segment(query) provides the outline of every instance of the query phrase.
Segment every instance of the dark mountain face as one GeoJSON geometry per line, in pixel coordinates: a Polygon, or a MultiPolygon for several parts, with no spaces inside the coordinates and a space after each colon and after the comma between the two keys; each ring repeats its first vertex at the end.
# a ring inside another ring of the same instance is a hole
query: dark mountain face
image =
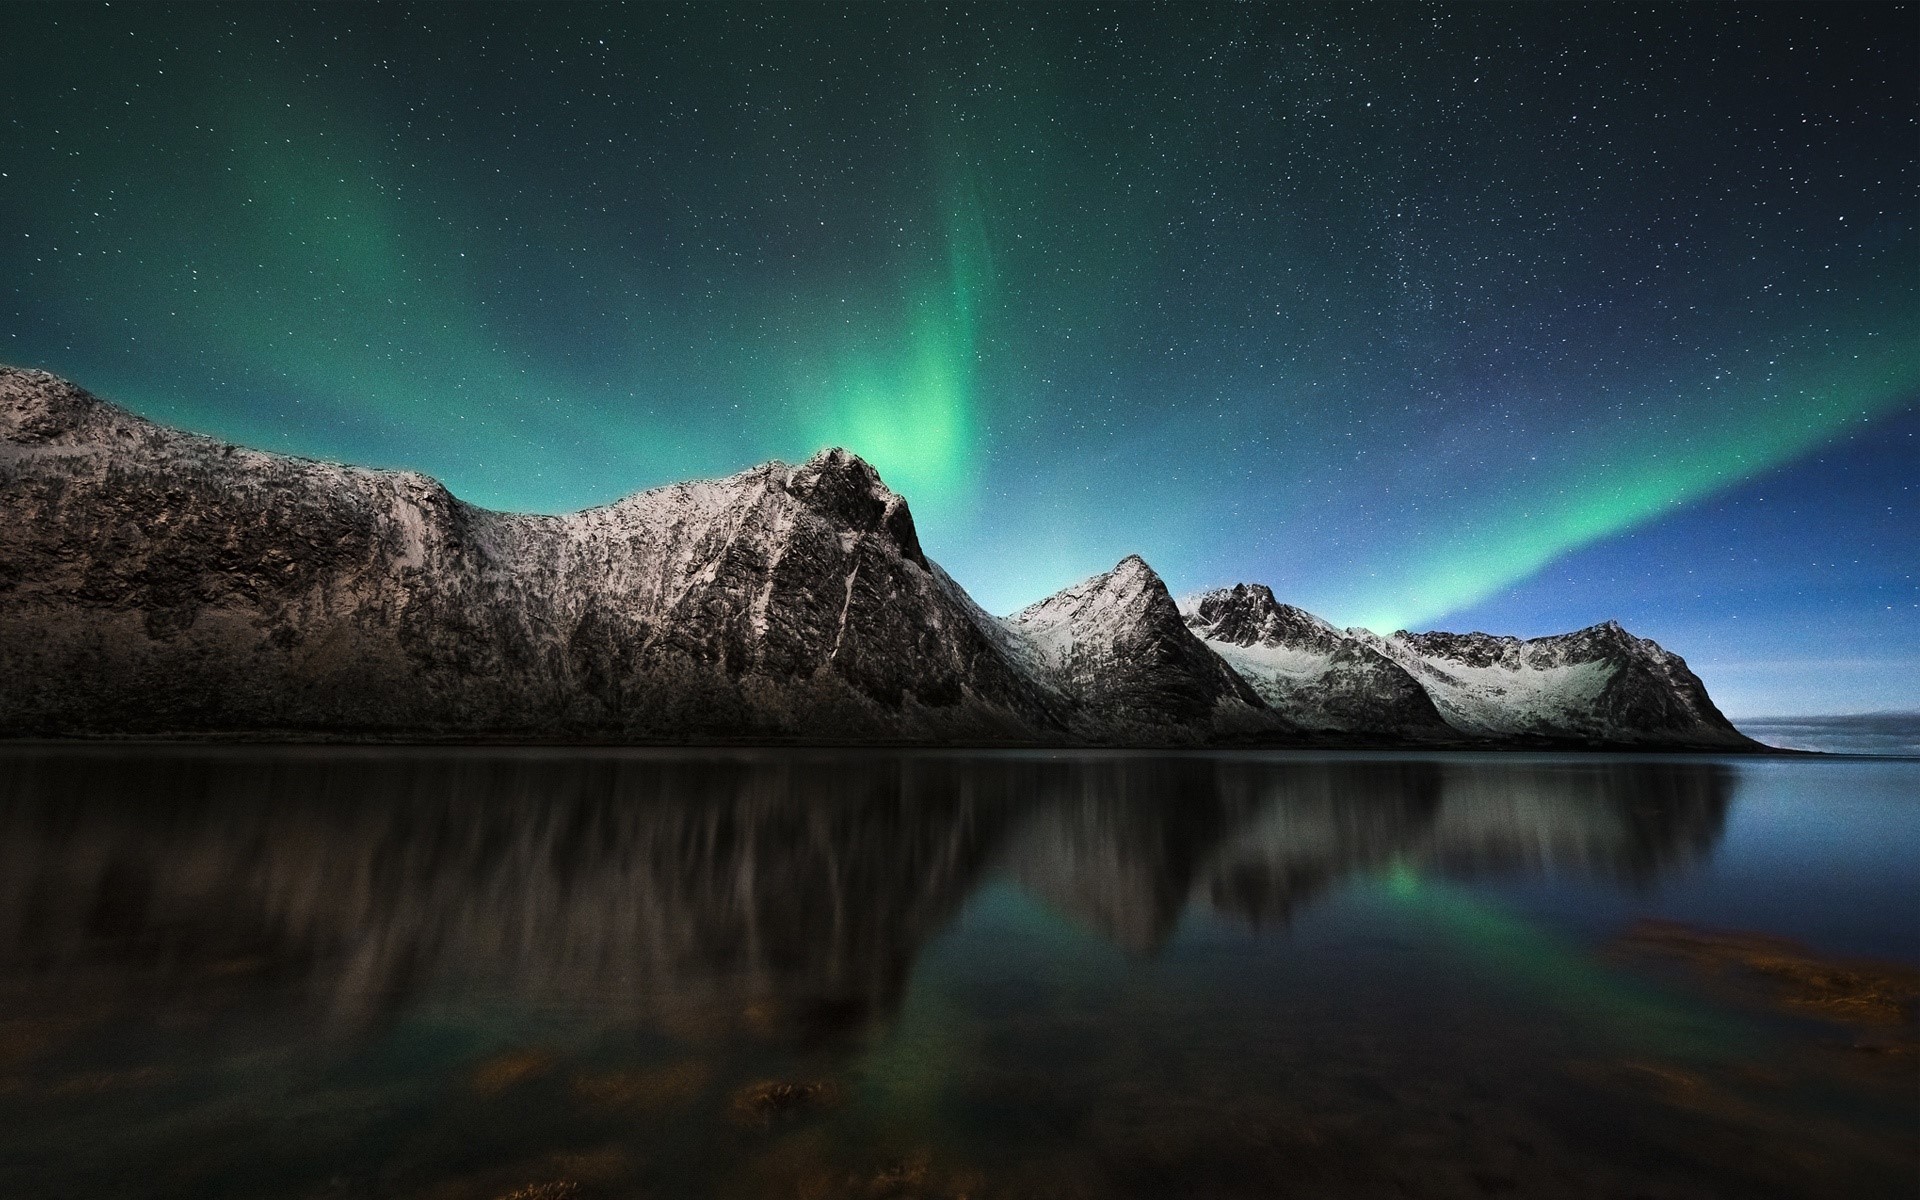
{"type": "Polygon", "coordinates": [[[1564,637],[1563,648],[1570,655],[1592,655],[1618,664],[1618,669],[1601,694],[1596,707],[1606,724],[1616,730],[1634,730],[1651,740],[1697,741],[1718,738],[1737,745],[1750,743],[1716,707],[1703,684],[1681,658],[1648,639],[1637,638],[1612,621],[1564,637]]]}
{"type": "Polygon", "coordinates": [[[1251,686],[1189,631],[1165,585],[1142,559],[1130,555],[1111,571],[1064,590],[1009,618],[1008,625],[1030,648],[1032,666],[1069,698],[1090,728],[1094,723],[1150,740],[1260,731],[1282,736],[1292,728],[1271,714],[1251,686]]]}

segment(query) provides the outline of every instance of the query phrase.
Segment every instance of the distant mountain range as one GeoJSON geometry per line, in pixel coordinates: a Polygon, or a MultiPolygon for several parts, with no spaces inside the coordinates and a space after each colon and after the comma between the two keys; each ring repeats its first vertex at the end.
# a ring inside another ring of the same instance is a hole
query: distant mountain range
{"type": "Polygon", "coordinates": [[[13,736],[209,735],[644,741],[812,741],[946,744],[1758,748],[1725,719],[1681,658],[1610,623],[1547,639],[1340,630],[1248,583],[1178,602],[1138,556],[1003,620],[986,613],[922,551],[907,503],[854,453],[828,449],[796,467],[771,462],[726,479],[675,484],[566,516],[497,513],[464,503],[423,474],[364,469],[245,449],[150,423],[43,372],[0,367],[0,710],[0,731],[13,736]]]}
{"type": "Polygon", "coordinates": [[[1866,713],[1757,717],[1746,718],[1738,722],[1744,731],[1772,746],[1823,753],[1920,758],[1920,711],[1883,711],[1866,713]]]}

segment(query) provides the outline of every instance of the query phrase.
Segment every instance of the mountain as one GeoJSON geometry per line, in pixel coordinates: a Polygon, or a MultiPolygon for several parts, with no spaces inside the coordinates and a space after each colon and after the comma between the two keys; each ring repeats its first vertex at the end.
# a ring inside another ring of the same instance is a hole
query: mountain
{"type": "Polygon", "coordinates": [[[1192,597],[1181,606],[1187,626],[1212,650],[1234,668],[1275,712],[1307,730],[1366,735],[1387,734],[1415,741],[1457,741],[1459,734],[1443,717],[1425,688],[1403,667],[1379,651],[1302,609],[1277,602],[1269,587],[1259,584],[1241,584],[1192,597]]]}
{"type": "Polygon", "coordinates": [[[1743,747],[1753,744],[1721,714],[1683,659],[1608,622],[1569,634],[1526,640],[1481,634],[1399,632],[1384,638],[1365,630],[1342,630],[1304,610],[1278,602],[1265,584],[1240,584],[1190,597],[1181,606],[1188,626],[1255,688],[1274,711],[1307,730],[1437,742],[1743,747]]]}
{"type": "Polygon", "coordinates": [[[1366,642],[1407,669],[1425,687],[1448,722],[1463,733],[1488,740],[1566,742],[1598,745],[1743,748],[1755,745],[1722,714],[1682,658],[1610,621],[1571,633],[1524,640],[1481,633],[1396,633],[1387,639],[1361,633],[1366,642]]]}
{"type": "Polygon", "coordinates": [[[842,449],[823,452],[797,468],[773,462],[723,480],[671,485],[567,516],[509,515],[464,504],[431,478],[254,452],[154,425],[47,374],[0,371],[0,629],[0,727],[20,733],[294,731],[336,734],[597,735],[657,738],[1058,739],[1068,718],[1059,698],[1010,659],[1006,633],[923,555],[906,501],[887,489],[870,466],[842,449]]]}
{"type": "Polygon", "coordinates": [[[1753,745],[1720,713],[1684,660],[1610,622],[1569,634],[1526,640],[1482,634],[1398,632],[1386,638],[1358,629],[1344,631],[1304,610],[1278,602],[1266,585],[1244,583],[1190,597],[1181,604],[1187,625],[1255,688],[1274,711],[1307,730],[1392,737],[1415,742],[1554,744],[1735,748],[1753,745]]]}
{"type": "Polygon", "coordinates": [[[1248,682],[1189,631],[1165,584],[1139,556],[1128,556],[1110,570],[1057,593],[1011,616],[1006,623],[1025,645],[1027,665],[1067,698],[1086,727],[1135,733],[1142,740],[1181,740],[1196,735],[1226,736],[1292,732],[1293,726],[1271,712],[1248,682]]]}
{"type": "Polygon", "coordinates": [[[43,372],[0,367],[0,695],[0,736],[216,734],[249,736],[1168,745],[1485,744],[1747,748],[1679,658],[1612,625],[1529,642],[1478,635],[1343,632],[1249,584],[1207,594],[1183,609],[1137,555],[1002,621],[984,612],[922,549],[909,505],[855,454],[828,449],[796,467],[774,461],[724,479],[674,484],[569,515],[506,514],[466,504],[429,477],[264,453],[155,425],[43,372]]]}

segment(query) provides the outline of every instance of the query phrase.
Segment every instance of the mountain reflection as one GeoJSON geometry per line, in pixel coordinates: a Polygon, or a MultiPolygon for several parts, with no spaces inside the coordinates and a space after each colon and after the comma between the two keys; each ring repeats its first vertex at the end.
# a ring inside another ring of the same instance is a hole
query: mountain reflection
{"type": "Polygon", "coordinates": [[[805,1035],[860,1025],[894,1009],[916,956],[987,875],[1003,872],[1064,915],[1137,954],[1155,951],[1194,903],[1260,926],[1284,924],[1345,877],[1405,861],[1442,874],[1574,870],[1639,883],[1709,853],[1721,833],[1731,775],[1715,763],[1587,760],[822,754],[649,755],[269,750],[192,753],[14,752],[0,774],[0,970],[10,981],[166,1003],[223,976],[267,981],[346,1026],[374,1021],[424,995],[483,989],[541,1004],[590,1006],[678,1024],[751,1020],[757,1031],[805,1035]]]}

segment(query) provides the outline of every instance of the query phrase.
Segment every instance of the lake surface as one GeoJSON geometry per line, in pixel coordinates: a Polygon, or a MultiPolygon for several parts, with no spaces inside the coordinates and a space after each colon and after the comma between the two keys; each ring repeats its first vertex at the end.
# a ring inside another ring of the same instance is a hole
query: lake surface
{"type": "Polygon", "coordinates": [[[44,1197],[410,1197],[469,1200],[623,1197],[1877,1197],[1920,1193],[1920,1070],[1913,1010],[1920,946],[1920,762],[1540,756],[790,753],[17,747],[0,752],[0,1195],[44,1197]]]}

